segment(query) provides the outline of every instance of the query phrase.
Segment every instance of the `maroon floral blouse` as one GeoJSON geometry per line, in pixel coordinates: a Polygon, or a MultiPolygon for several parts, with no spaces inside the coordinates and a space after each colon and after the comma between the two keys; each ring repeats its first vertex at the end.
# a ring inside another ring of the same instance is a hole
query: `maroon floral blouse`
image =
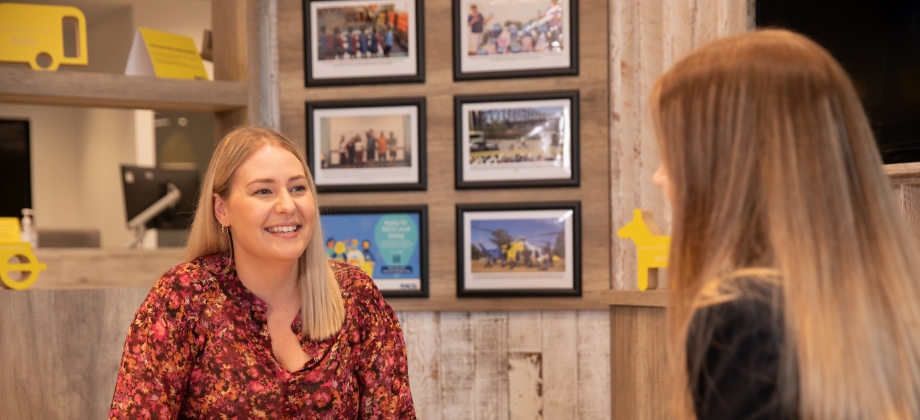
{"type": "Polygon", "coordinates": [[[219,253],[176,266],[159,279],[138,311],[128,333],[109,418],[175,419],[180,418],[200,419],[255,418],[288,419],[416,419],[409,386],[405,344],[397,318],[371,280],[360,270],[344,263],[330,262],[341,287],[346,315],[344,325],[338,333],[323,341],[313,341],[302,334],[299,315],[291,325],[310,360],[300,371],[289,372],[277,362],[272,352],[265,311],[267,305],[244,287],[233,270],[223,275],[226,259],[219,253]]]}

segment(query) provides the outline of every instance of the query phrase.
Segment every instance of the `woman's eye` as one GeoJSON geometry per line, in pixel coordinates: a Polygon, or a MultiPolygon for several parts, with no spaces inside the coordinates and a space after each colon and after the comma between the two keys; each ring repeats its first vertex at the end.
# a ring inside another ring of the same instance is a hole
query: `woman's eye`
{"type": "Polygon", "coordinates": [[[292,192],[303,192],[307,191],[307,187],[305,186],[296,186],[291,189],[292,192]]]}
{"type": "Polygon", "coordinates": [[[260,189],[255,192],[255,194],[259,195],[262,194],[271,194],[271,191],[268,189],[260,189]]]}

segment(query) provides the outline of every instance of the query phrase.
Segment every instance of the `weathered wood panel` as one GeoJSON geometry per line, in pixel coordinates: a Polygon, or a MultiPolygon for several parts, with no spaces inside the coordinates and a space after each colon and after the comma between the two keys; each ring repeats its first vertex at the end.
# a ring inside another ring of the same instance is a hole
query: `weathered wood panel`
{"type": "Polygon", "coordinates": [[[610,314],[605,311],[577,311],[577,341],[578,418],[584,420],[610,419],[610,388],[610,314]]]}
{"type": "MultiPolygon", "coordinates": [[[[610,0],[609,26],[611,31],[610,66],[610,90],[611,106],[610,119],[611,215],[613,231],[631,220],[633,208],[641,208],[652,211],[661,227],[666,231],[670,228],[670,209],[659,190],[650,181],[659,164],[656,141],[650,113],[649,94],[656,80],[677,60],[699,46],[714,39],[745,31],[751,23],[748,14],[754,11],[748,1],[729,0],[610,0]]],[[[636,250],[631,243],[614,237],[611,243],[612,275],[612,289],[635,289],[636,250]]]]}
{"type": "Polygon", "coordinates": [[[578,358],[572,356],[577,354],[577,315],[575,311],[543,312],[542,326],[543,361],[544,419],[561,419],[578,415],[578,358]]]}
{"type": "Polygon", "coordinates": [[[440,314],[440,326],[439,330],[440,346],[440,352],[438,360],[439,382],[439,388],[441,396],[441,419],[474,419],[472,409],[475,402],[473,395],[475,376],[474,365],[475,361],[471,315],[467,312],[445,312],[440,314]]]}
{"type": "Polygon", "coordinates": [[[410,384],[416,409],[417,417],[427,419],[436,419],[441,418],[441,396],[439,382],[440,328],[440,314],[435,312],[402,312],[404,319],[402,323],[404,336],[407,346],[409,365],[410,384]]]}
{"type": "Polygon", "coordinates": [[[904,213],[907,225],[910,231],[917,240],[920,241],[920,183],[912,183],[908,184],[900,184],[896,186],[896,196],[899,202],[902,212],[904,213]]]}
{"type": "Polygon", "coordinates": [[[111,400],[125,337],[134,314],[148,292],[147,288],[125,289],[66,290],[30,290],[21,292],[0,290],[0,410],[0,419],[41,419],[106,418],[111,400]]]}
{"type": "Polygon", "coordinates": [[[473,312],[471,316],[473,332],[473,339],[475,371],[473,397],[474,403],[473,410],[475,419],[492,420],[508,420],[508,340],[507,317],[506,313],[482,312],[473,312]]]}

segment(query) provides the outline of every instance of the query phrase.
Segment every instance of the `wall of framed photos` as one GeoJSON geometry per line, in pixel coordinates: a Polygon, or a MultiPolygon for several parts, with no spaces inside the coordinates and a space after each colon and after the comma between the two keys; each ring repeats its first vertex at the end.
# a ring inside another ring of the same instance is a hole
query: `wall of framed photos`
{"type": "MultiPolygon", "coordinates": [[[[414,31],[423,52],[414,51],[422,58],[419,68],[423,70],[424,82],[386,83],[366,77],[356,77],[352,85],[316,83],[312,69],[307,81],[307,67],[321,68],[328,63],[318,59],[322,53],[308,57],[304,47],[306,37],[321,37],[321,21],[311,21],[314,30],[304,35],[304,11],[317,1],[279,0],[277,13],[281,131],[307,149],[311,140],[308,106],[328,110],[330,104],[380,104],[389,101],[424,99],[423,113],[419,114],[425,151],[423,190],[375,188],[371,186],[359,192],[336,187],[337,192],[320,192],[320,205],[338,207],[427,205],[428,227],[428,298],[387,298],[397,311],[486,311],[607,309],[595,298],[597,293],[611,289],[610,249],[611,245],[609,133],[608,4],[605,0],[565,1],[565,5],[576,11],[569,38],[577,41],[577,57],[572,65],[578,74],[527,77],[527,71],[512,71],[498,79],[455,80],[454,44],[467,45],[469,33],[456,40],[452,23],[456,12],[465,20],[470,1],[415,2],[418,11],[422,27],[414,31]],[[512,295],[458,298],[457,205],[482,204],[516,204],[526,206],[543,202],[580,202],[580,231],[574,236],[581,248],[579,270],[581,296],[525,297],[512,295]],[[575,93],[577,124],[573,123],[577,144],[574,181],[552,182],[557,186],[543,187],[505,185],[477,188],[477,180],[467,179],[472,186],[457,188],[457,153],[463,151],[455,144],[457,111],[463,98],[470,102],[495,95],[504,98],[534,99],[535,92],[575,93]]],[[[338,160],[334,153],[324,155],[338,160]]]]}

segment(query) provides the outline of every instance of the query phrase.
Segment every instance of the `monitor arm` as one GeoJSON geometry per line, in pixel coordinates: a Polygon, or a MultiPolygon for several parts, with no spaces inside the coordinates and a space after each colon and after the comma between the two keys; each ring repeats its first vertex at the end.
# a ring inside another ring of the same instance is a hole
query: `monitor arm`
{"type": "Polygon", "coordinates": [[[175,207],[179,202],[182,196],[181,192],[177,186],[170,182],[166,182],[167,194],[158,200],[128,222],[127,227],[135,231],[135,237],[128,245],[129,248],[139,247],[143,239],[146,229],[146,224],[167,209],[175,207]]]}

